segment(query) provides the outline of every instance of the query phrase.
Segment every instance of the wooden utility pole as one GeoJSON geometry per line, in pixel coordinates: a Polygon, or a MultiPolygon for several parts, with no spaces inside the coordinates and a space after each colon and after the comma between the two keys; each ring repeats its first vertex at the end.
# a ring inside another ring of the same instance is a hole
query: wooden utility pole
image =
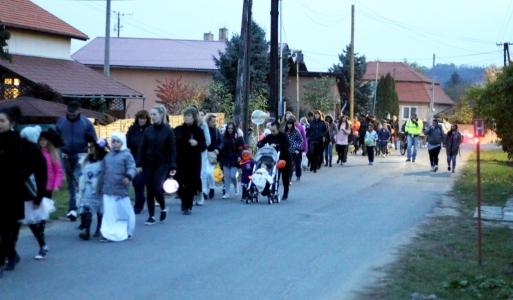
{"type": "Polygon", "coordinates": [[[247,27],[246,34],[245,51],[244,82],[244,88],[243,109],[242,128],[244,135],[245,140],[249,143],[250,139],[249,137],[248,126],[250,121],[249,106],[250,75],[250,70],[252,35],[252,0],[249,0],[248,7],[247,27]]]}
{"type": "Polygon", "coordinates": [[[509,51],[509,45],[512,45],[512,43],[508,43],[510,42],[506,43],[498,43],[495,45],[499,46],[503,46],[504,58],[504,66],[505,68],[510,61],[511,61],[509,51]]]}
{"type": "Polygon", "coordinates": [[[353,121],[354,119],[354,16],[355,18],[354,9],[354,5],[352,5],[351,8],[351,35],[350,56],[350,120],[353,121]]]}
{"type": "Polygon", "coordinates": [[[243,8],[243,12],[241,26],[241,31],[239,49],[239,56],[237,70],[236,93],[235,97],[234,120],[237,125],[241,125],[241,106],[244,100],[245,90],[244,92],[245,82],[245,77],[246,61],[247,49],[246,51],[247,43],[247,38],[249,13],[251,4],[251,0],[244,0],[243,8]]]}
{"type": "Polygon", "coordinates": [[[269,104],[268,104],[270,116],[275,118],[277,121],[278,117],[278,101],[277,101],[279,89],[278,88],[279,83],[278,54],[278,34],[279,30],[278,26],[279,16],[279,0],[271,0],[271,9],[270,13],[271,17],[271,29],[270,52],[270,72],[269,76],[270,92],[269,104]]]}

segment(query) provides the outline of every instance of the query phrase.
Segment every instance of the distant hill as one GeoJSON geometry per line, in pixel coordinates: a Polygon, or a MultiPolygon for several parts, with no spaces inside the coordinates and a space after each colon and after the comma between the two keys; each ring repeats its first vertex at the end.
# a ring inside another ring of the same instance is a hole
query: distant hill
{"type": "MultiPolygon", "coordinates": [[[[434,69],[435,73],[435,80],[441,83],[443,89],[445,87],[445,83],[450,79],[451,75],[455,72],[457,72],[463,80],[473,85],[483,80],[483,74],[485,71],[485,67],[480,67],[464,65],[457,66],[451,63],[452,64],[437,64],[434,69]]],[[[432,68],[421,67],[425,72],[425,74],[431,77],[432,75],[432,68]]]]}

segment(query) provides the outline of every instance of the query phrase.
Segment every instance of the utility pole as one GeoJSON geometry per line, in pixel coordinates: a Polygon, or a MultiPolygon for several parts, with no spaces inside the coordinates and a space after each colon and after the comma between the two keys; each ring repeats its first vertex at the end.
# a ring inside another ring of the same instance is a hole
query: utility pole
{"type": "Polygon", "coordinates": [[[271,0],[271,9],[270,13],[271,17],[271,27],[270,50],[270,69],[269,80],[270,86],[269,111],[270,117],[274,117],[276,121],[279,117],[278,112],[277,98],[278,94],[278,66],[278,19],[279,13],[278,8],[279,4],[279,0],[271,0]]]}
{"type": "Polygon", "coordinates": [[[299,119],[300,117],[299,113],[300,113],[299,93],[299,66],[303,61],[303,57],[302,52],[301,50],[297,50],[292,53],[296,56],[296,98],[297,102],[296,103],[297,107],[296,112],[296,118],[299,119]]]}
{"type": "Polygon", "coordinates": [[[432,84],[431,89],[432,95],[431,94],[430,112],[430,117],[431,125],[434,118],[434,99],[435,81],[435,75],[434,71],[435,65],[435,54],[433,54],[433,59],[432,78],[432,84]]]}
{"type": "Polygon", "coordinates": [[[354,120],[354,21],[355,17],[354,10],[354,5],[352,5],[351,8],[351,31],[350,62],[350,120],[354,120]]]}
{"type": "Polygon", "coordinates": [[[241,125],[241,106],[244,100],[245,92],[245,87],[250,85],[246,85],[245,78],[246,69],[249,69],[249,65],[246,65],[247,61],[246,57],[248,52],[246,48],[248,44],[247,41],[249,28],[248,28],[250,13],[251,0],[244,0],[243,9],[243,13],[241,25],[241,30],[239,50],[239,56],[237,70],[236,93],[235,105],[234,114],[234,120],[237,125],[241,125]]]}
{"type": "Polygon", "coordinates": [[[251,56],[252,22],[252,0],[249,0],[248,7],[247,27],[246,36],[245,55],[244,78],[244,96],[243,103],[244,101],[243,110],[243,119],[242,128],[244,135],[245,139],[249,144],[250,139],[248,129],[250,119],[249,108],[249,101],[250,79],[250,60],[251,56]]]}
{"type": "Polygon", "coordinates": [[[104,57],[104,75],[108,77],[110,76],[110,18],[111,4],[111,0],[106,0],[106,27],[104,57]]]}
{"type": "MultiPolygon", "coordinates": [[[[117,36],[119,39],[120,35],[120,31],[123,27],[120,23],[120,18],[125,16],[125,14],[118,11],[119,12],[114,11],[113,13],[117,16],[117,24],[114,25],[114,31],[117,32],[117,36]]],[[[129,15],[131,15],[130,13],[129,15]]]]}
{"type": "Polygon", "coordinates": [[[511,62],[509,50],[509,45],[513,45],[512,43],[508,42],[506,43],[496,43],[497,46],[503,46],[504,58],[504,67],[505,67],[511,62]]]}
{"type": "MultiPolygon", "coordinates": [[[[282,23],[282,0],[279,0],[279,26],[280,30],[279,35],[279,50],[278,54],[279,62],[279,85],[278,83],[279,90],[278,88],[279,97],[278,106],[283,109],[283,55],[282,33],[283,26],[282,23]]],[[[285,112],[283,112],[284,116],[285,112]]]]}

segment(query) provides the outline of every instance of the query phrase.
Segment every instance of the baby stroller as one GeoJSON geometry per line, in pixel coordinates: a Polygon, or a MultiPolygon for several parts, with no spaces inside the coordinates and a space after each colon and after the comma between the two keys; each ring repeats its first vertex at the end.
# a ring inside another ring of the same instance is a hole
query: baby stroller
{"type": "Polygon", "coordinates": [[[279,174],[277,166],[279,159],[280,152],[267,144],[256,152],[255,163],[250,182],[247,185],[248,196],[246,199],[246,203],[255,202],[259,202],[258,198],[259,194],[268,197],[268,204],[279,203],[281,199],[278,192],[279,186],[279,174]]]}

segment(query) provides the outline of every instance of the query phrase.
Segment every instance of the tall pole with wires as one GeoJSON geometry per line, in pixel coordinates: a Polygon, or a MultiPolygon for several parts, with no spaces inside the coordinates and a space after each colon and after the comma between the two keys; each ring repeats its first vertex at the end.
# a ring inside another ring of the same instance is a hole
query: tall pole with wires
{"type": "Polygon", "coordinates": [[[271,0],[271,9],[270,13],[271,17],[271,26],[270,49],[270,70],[269,77],[270,89],[270,93],[269,104],[268,104],[270,116],[275,118],[277,120],[279,116],[278,113],[278,105],[277,101],[278,97],[278,86],[279,82],[278,75],[278,30],[279,0],[271,0]]]}
{"type": "Polygon", "coordinates": [[[430,112],[430,121],[432,122],[434,117],[434,113],[435,109],[434,106],[435,88],[435,72],[434,74],[435,66],[435,54],[433,54],[433,59],[432,78],[432,84],[431,88],[432,96],[431,94],[430,112]]]}
{"type": "Polygon", "coordinates": [[[354,22],[354,5],[352,5],[351,8],[351,31],[350,60],[350,120],[354,120],[354,75],[354,22]]]}

